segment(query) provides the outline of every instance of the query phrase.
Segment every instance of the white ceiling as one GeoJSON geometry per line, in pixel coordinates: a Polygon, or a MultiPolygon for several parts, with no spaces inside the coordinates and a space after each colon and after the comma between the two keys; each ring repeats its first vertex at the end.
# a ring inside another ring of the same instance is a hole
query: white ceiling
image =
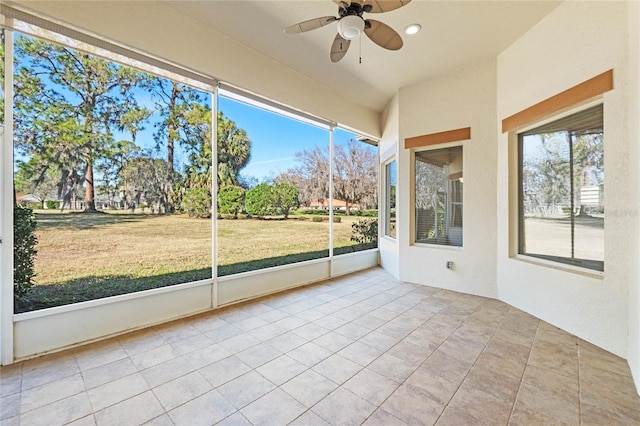
{"type": "Polygon", "coordinates": [[[271,1],[267,0],[222,0],[204,1],[164,0],[175,11],[205,24],[233,39],[329,87],[336,89],[355,102],[380,112],[400,88],[440,75],[495,56],[515,41],[555,8],[562,1],[449,1],[415,0],[400,9],[380,14],[364,14],[369,18],[379,20],[389,25],[402,35],[404,46],[400,51],[388,51],[377,46],[366,37],[352,42],[348,53],[339,63],[332,63],[329,58],[329,50],[337,29],[335,23],[309,32],[292,35],[284,34],[284,28],[301,21],[323,16],[337,16],[337,5],[330,0],[271,1]],[[423,30],[414,36],[403,35],[402,30],[411,23],[419,23],[423,30]]]}

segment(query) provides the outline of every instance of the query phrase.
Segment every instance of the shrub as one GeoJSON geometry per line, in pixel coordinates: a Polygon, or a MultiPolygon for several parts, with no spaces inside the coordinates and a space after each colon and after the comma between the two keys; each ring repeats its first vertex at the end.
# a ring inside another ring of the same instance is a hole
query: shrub
{"type": "Polygon", "coordinates": [[[361,244],[366,243],[376,242],[378,235],[378,224],[377,219],[362,219],[357,222],[352,223],[352,230],[351,241],[353,241],[361,244]]]}
{"type": "Polygon", "coordinates": [[[274,195],[273,188],[270,184],[263,183],[246,192],[245,199],[245,208],[248,213],[255,216],[262,217],[269,214],[273,210],[274,202],[274,195]]]}
{"type": "Polygon", "coordinates": [[[207,188],[193,188],[186,190],[182,200],[182,208],[190,217],[203,218],[207,218],[211,217],[211,204],[212,200],[210,190],[207,188]]]}
{"type": "Polygon", "coordinates": [[[243,208],[245,200],[245,192],[244,188],[237,186],[226,186],[219,189],[217,199],[219,212],[232,215],[234,219],[237,219],[239,213],[243,208]]]}
{"type": "Polygon", "coordinates": [[[60,204],[59,201],[51,200],[46,200],[45,203],[47,209],[54,209],[52,210],[58,209],[60,208],[60,204]]]}
{"type": "Polygon", "coordinates": [[[286,183],[281,183],[272,188],[273,190],[275,205],[280,211],[284,216],[285,219],[287,219],[290,211],[293,208],[297,208],[299,205],[299,193],[298,189],[294,186],[290,184],[286,183]]]}
{"type": "Polygon", "coordinates": [[[378,210],[374,209],[370,210],[361,210],[356,213],[357,216],[364,217],[368,217],[377,218],[378,216],[378,210]]]}
{"type": "Polygon", "coordinates": [[[35,216],[31,208],[19,206],[14,206],[14,295],[16,303],[25,297],[29,292],[34,284],[33,279],[35,275],[34,266],[34,259],[37,253],[36,247],[37,241],[35,234],[37,224],[35,216]]]}

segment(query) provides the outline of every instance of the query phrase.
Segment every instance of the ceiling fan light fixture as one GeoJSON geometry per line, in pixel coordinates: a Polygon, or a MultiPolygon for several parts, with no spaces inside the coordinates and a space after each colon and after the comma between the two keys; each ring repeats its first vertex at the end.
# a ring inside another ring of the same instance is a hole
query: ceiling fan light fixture
{"type": "Polygon", "coordinates": [[[413,35],[420,31],[421,27],[421,25],[416,23],[408,25],[403,32],[408,35],[413,35]]]}
{"type": "Polygon", "coordinates": [[[358,38],[364,29],[365,28],[365,24],[364,20],[360,17],[356,15],[350,15],[342,18],[338,23],[338,31],[341,37],[347,40],[352,40],[358,38]]]}

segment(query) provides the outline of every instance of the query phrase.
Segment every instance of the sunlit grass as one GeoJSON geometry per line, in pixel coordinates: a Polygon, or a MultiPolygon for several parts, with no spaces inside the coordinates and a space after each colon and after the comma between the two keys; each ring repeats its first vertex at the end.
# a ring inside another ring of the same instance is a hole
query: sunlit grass
{"type": "MultiPolygon", "coordinates": [[[[37,211],[38,254],[35,263],[37,285],[22,310],[27,310],[70,303],[192,281],[211,277],[212,253],[212,220],[194,219],[179,215],[157,215],[114,213],[87,214],[37,211]]],[[[288,220],[226,219],[218,221],[218,256],[221,275],[239,272],[327,256],[329,240],[329,222],[314,222],[307,218],[296,217],[288,220]]],[[[351,246],[351,224],[358,217],[342,217],[341,222],[334,224],[334,247],[351,246]]]]}

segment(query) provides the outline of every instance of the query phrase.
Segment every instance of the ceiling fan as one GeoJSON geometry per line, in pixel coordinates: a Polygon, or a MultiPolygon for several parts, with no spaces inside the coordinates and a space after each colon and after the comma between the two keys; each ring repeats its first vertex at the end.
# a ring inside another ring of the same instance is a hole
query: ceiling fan
{"type": "Polygon", "coordinates": [[[359,37],[363,31],[372,41],[381,47],[391,50],[399,50],[404,44],[399,34],[389,26],[379,21],[362,17],[364,13],[382,13],[397,9],[407,4],[412,0],[352,0],[348,1],[340,0],[333,0],[338,6],[339,17],[326,16],[303,21],[286,28],[284,33],[295,34],[313,30],[338,21],[338,33],[332,43],[330,57],[332,62],[338,62],[345,56],[351,41],[359,37]]]}

